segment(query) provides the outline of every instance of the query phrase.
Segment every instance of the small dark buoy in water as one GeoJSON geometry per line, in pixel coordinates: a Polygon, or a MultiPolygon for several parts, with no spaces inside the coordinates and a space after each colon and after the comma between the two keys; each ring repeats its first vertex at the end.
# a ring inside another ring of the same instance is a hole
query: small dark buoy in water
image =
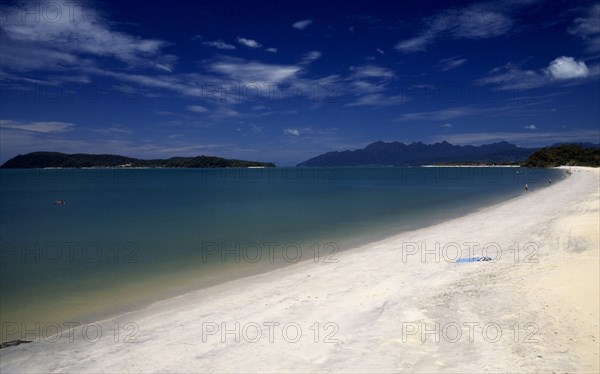
{"type": "Polygon", "coordinates": [[[53,204],[60,205],[65,205],[65,201],[63,200],[57,200],[53,202],[55,203],[53,204]]]}

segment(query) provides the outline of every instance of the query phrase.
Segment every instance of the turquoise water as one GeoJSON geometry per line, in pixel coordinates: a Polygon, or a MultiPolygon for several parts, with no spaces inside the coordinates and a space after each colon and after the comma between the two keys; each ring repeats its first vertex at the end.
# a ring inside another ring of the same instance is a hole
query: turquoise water
{"type": "Polygon", "coordinates": [[[336,259],[336,253],[360,244],[464,214],[484,206],[522,194],[525,182],[533,190],[548,186],[548,179],[559,180],[562,174],[557,170],[502,168],[277,168],[273,169],[146,169],[127,170],[107,169],[0,170],[0,234],[1,238],[0,309],[2,322],[28,322],[90,321],[177,293],[303,260],[326,261],[336,259]],[[65,200],[65,205],[55,205],[54,200],[65,200]]]}

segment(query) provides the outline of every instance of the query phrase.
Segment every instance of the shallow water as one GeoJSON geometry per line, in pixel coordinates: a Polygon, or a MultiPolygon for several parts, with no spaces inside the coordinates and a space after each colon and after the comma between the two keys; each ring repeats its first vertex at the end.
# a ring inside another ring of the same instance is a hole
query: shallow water
{"type": "Polygon", "coordinates": [[[1,170],[0,175],[0,234],[1,238],[0,305],[3,342],[6,337],[6,326],[44,324],[67,321],[88,322],[178,293],[300,261],[330,261],[340,251],[394,234],[465,214],[479,208],[522,194],[526,182],[530,191],[548,186],[548,179],[557,180],[563,176],[560,170],[503,168],[275,168],[271,169],[109,169],[1,170]],[[65,205],[54,205],[55,200],[65,200],[65,205]]]}

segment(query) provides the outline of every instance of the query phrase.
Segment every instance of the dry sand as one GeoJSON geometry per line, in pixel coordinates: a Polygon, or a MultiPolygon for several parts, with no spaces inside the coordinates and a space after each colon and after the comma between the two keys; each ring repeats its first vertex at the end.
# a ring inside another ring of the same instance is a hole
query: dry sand
{"type": "Polygon", "coordinates": [[[405,233],[336,255],[337,263],[313,262],[303,263],[162,301],[144,309],[73,331],[72,342],[67,332],[51,337],[51,329],[31,333],[38,342],[0,350],[0,372],[412,372],[502,373],[509,372],[599,372],[599,169],[573,168],[573,175],[555,185],[441,224],[405,233]],[[458,248],[465,258],[470,246],[477,257],[486,254],[494,261],[454,264],[458,248]]]}

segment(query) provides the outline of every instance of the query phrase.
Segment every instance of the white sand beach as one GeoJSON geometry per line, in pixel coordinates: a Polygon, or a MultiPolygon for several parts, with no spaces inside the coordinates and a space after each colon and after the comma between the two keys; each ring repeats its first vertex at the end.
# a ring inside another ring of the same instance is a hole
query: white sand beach
{"type": "Polygon", "coordinates": [[[544,372],[599,373],[599,295],[600,169],[572,168],[573,175],[542,190],[528,192],[519,197],[457,219],[402,234],[334,255],[337,262],[306,262],[165,300],[140,310],[53,337],[53,326],[42,326],[29,334],[41,341],[0,350],[0,372],[75,372],[79,373],[206,372],[450,372],[455,373],[544,372]],[[474,248],[474,256],[489,256],[493,261],[454,263],[459,248],[467,258],[469,248],[474,248]]]}

